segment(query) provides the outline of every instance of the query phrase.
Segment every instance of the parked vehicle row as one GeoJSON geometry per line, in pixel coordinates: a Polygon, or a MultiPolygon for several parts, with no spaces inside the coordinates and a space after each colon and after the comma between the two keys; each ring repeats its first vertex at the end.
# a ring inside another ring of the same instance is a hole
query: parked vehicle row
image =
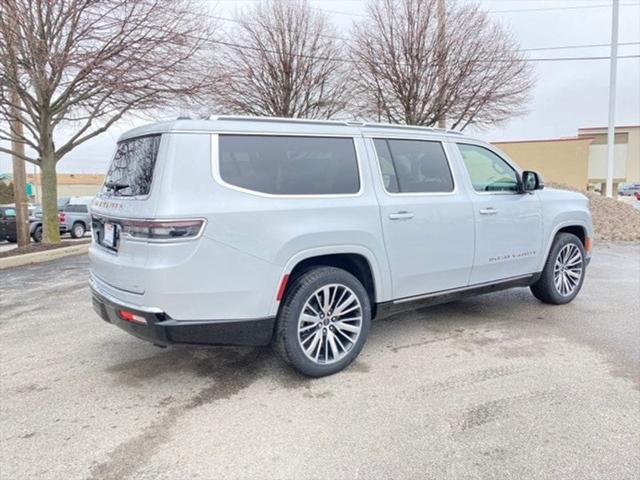
{"type": "Polygon", "coordinates": [[[103,319],[152,343],[274,345],[285,360],[301,372],[313,376],[329,375],[348,366],[363,348],[372,319],[406,309],[515,286],[529,286],[536,297],[547,304],[569,303],[579,293],[590,257],[593,229],[587,198],[578,193],[545,188],[540,174],[522,170],[494,146],[457,132],[426,128],[344,122],[232,117],[209,120],[183,120],[149,125],[126,132],[120,139],[103,188],[91,206],[94,234],[90,252],[93,306],[103,319]]]}
{"type": "MultiPolygon", "coordinates": [[[[83,237],[85,233],[91,229],[91,217],[89,211],[89,207],[93,198],[88,196],[82,197],[62,197],[58,199],[59,221],[59,230],[62,235],[69,233],[73,238],[79,238],[83,237]]],[[[2,210],[0,229],[0,240],[6,240],[10,242],[16,242],[17,236],[16,230],[15,209],[15,205],[6,205],[0,207],[2,210]]],[[[41,242],[43,237],[43,229],[42,210],[39,206],[33,205],[29,205],[29,230],[30,236],[34,242],[41,242]]]]}

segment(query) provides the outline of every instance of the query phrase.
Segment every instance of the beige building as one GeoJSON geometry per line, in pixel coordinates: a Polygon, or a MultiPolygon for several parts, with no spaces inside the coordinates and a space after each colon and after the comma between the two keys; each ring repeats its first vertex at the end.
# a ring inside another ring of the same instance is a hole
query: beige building
{"type": "MultiPolygon", "coordinates": [[[[57,174],[58,184],[58,197],[87,196],[93,196],[97,194],[104,180],[104,175],[100,174],[57,174]]],[[[42,197],[41,179],[39,174],[27,174],[27,182],[32,184],[36,203],[41,203],[42,197]]]]}
{"type": "Polygon", "coordinates": [[[566,185],[577,189],[586,190],[588,183],[588,158],[591,139],[587,137],[582,138],[576,137],[575,138],[503,142],[495,142],[494,145],[505,153],[524,169],[537,171],[541,173],[544,180],[566,185]]]}
{"type": "MultiPolygon", "coordinates": [[[[494,142],[495,146],[503,151],[524,169],[536,170],[540,172],[545,180],[581,189],[595,188],[605,192],[607,157],[607,128],[603,127],[579,128],[577,137],[555,139],[500,142],[494,142]]],[[[640,182],[640,126],[623,126],[615,128],[614,168],[614,192],[620,183],[640,182]]]]}
{"type": "MultiPolygon", "coordinates": [[[[615,128],[614,159],[614,170],[613,179],[615,192],[619,183],[635,183],[640,182],[640,126],[622,126],[615,128]]],[[[589,150],[589,181],[591,185],[601,186],[604,193],[607,173],[607,127],[595,127],[593,128],[582,128],[578,130],[578,137],[592,138],[589,150]]]]}

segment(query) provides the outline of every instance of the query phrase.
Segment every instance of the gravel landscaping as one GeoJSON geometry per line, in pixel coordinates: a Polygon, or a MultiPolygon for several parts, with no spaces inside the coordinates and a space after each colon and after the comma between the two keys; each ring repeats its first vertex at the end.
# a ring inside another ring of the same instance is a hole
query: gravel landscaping
{"type": "MultiPolygon", "coordinates": [[[[590,206],[593,218],[593,222],[597,241],[640,241],[640,211],[628,204],[614,199],[605,197],[595,192],[591,192],[579,191],[589,198],[590,206]]],[[[549,184],[550,187],[571,190],[576,190],[566,186],[555,184],[549,184]]]]}

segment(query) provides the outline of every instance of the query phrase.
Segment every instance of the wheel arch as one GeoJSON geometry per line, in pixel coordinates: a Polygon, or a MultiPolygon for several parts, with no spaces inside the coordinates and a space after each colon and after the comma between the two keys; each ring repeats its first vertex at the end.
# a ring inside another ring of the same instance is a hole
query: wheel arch
{"type": "Polygon", "coordinates": [[[573,234],[579,238],[586,251],[587,244],[587,238],[591,238],[590,231],[587,224],[579,221],[566,221],[555,226],[548,240],[539,270],[541,271],[547,260],[553,244],[557,236],[561,233],[569,233],[573,234]]]}
{"type": "MultiPolygon", "coordinates": [[[[376,304],[386,300],[390,290],[390,286],[384,277],[373,253],[364,247],[344,247],[332,249],[328,248],[314,249],[299,253],[290,259],[283,272],[281,279],[287,277],[287,282],[281,295],[286,295],[287,288],[293,278],[307,270],[316,266],[331,266],[344,269],[356,277],[363,285],[369,296],[372,312],[375,316],[376,304]]],[[[280,303],[276,301],[275,308],[276,313],[280,303]]]]}

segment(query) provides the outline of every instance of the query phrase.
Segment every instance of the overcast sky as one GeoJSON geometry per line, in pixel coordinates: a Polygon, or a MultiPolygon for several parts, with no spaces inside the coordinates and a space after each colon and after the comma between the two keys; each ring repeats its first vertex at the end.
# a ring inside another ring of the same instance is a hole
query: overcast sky
{"type": "MultiPolygon", "coordinates": [[[[607,126],[609,69],[609,60],[533,62],[537,83],[525,114],[502,125],[481,131],[467,130],[488,141],[503,140],[538,139],[574,136],[580,127],[607,126]]],[[[491,12],[492,17],[510,29],[519,41],[523,49],[610,43],[611,15],[611,0],[479,0],[482,7],[491,12]]],[[[115,147],[115,141],[122,132],[145,121],[127,119],[109,131],[76,148],[60,162],[58,170],[62,172],[91,173],[104,173],[115,147]]],[[[640,58],[618,60],[616,125],[640,125],[640,58]]],[[[346,34],[352,22],[358,20],[366,10],[366,0],[311,0],[312,5],[326,11],[341,34],[346,34]]],[[[619,38],[619,43],[640,42],[640,0],[621,0],[619,38]]],[[[531,59],[557,57],[608,56],[610,47],[583,48],[533,51],[527,53],[531,59]]],[[[250,4],[252,0],[223,0],[211,3],[212,12],[219,16],[231,16],[237,7],[250,4]]],[[[640,44],[619,46],[619,55],[640,55],[640,44]]],[[[11,171],[11,162],[7,156],[0,154],[0,172],[11,171]]],[[[222,27],[228,27],[232,24],[223,22],[222,27]]],[[[27,171],[32,172],[34,168],[30,164],[27,171]]]]}

